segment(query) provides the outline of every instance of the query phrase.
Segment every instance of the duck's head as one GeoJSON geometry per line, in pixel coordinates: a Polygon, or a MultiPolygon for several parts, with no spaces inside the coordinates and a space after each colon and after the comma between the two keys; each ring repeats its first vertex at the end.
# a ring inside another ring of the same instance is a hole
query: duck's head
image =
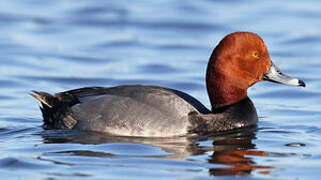
{"type": "Polygon", "coordinates": [[[206,79],[207,87],[211,103],[213,108],[220,107],[233,104],[238,102],[247,96],[247,89],[257,82],[265,80],[295,86],[305,86],[304,82],[295,78],[292,78],[282,73],[272,62],[265,44],[263,40],[256,34],[248,32],[235,32],[224,37],[216,47],[211,55],[207,69],[206,79]]]}

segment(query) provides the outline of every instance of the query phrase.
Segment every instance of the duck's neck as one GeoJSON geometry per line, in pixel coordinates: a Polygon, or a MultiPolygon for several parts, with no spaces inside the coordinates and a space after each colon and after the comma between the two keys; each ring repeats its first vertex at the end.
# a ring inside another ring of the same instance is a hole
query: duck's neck
{"type": "Polygon", "coordinates": [[[217,71],[215,71],[217,67],[215,67],[215,65],[211,59],[210,61],[207,68],[206,81],[207,89],[209,97],[212,107],[212,111],[217,108],[234,104],[241,101],[243,99],[247,97],[247,88],[242,87],[241,82],[238,82],[237,78],[232,80],[229,76],[224,73],[217,71]]]}

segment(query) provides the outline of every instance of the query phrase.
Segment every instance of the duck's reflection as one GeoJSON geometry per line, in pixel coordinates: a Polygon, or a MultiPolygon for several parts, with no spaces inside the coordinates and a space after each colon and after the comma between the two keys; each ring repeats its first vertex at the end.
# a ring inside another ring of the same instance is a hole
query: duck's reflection
{"type": "Polygon", "coordinates": [[[254,131],[244,131],[236,134],[232,134],[232,136],[228,136],[224,138],[216,140],[215,139],[213,143],[214,151],[209,161],[210,163],[223,164],[231,167],[225,168],[213,168],[209,170],[210,174],[215,176],[238,175],[246,175],[250,174],[253,170],[260,169],[264,169],[264,171],[259,172],[265,174],[270,174],[270,169],[274,167],[270,166],[266,166],[257,164],[253,159],[256,156],[267,156],[268,154],[267,152],[255,150],[255,144],[251,141],[256,138],[254,131]]]}
{"type": "MultiPolygon", "coordinates": [[[[210,175],[218,176],[239,175],[249,175],[253,170],[262,169],[260,172],[266,174],[270,173],[271,166],[258,165],[254,160],[256,156],[267,156],[267,152],[255,150],[255,145],[252,140],[255,139],[255,127],[251,128],[243,129],[232,133],[216,135],[212,137],[186,137],[164,138],[152,138],[130,137],[125,137],[107,136],[106,134],[96,133],[90,133],[60,130],[43,131],[42,136],[45,143],[69,143],[92,144],[113,143],[118,142],[135,143],[156,146],[161,148],[169,154],[151,157],[156,157],[156,158],[179,159],[189,159],[189,157],[197,155],[203,155],[208,152],[214,152],[209,156],[208,163],[227,165],[227,166],[216,168],[210,168],[209,171],[210,175]],[[208,145],[200,145],[204,143],[208,145]]],[[[105,153],[101,151],[97,152],[90,150],[91,151],[85,150],[60,151],[55,153],[72,153],[73,155],[80,156],[109,157],[114,155],[107,152],[105,153]]]]}

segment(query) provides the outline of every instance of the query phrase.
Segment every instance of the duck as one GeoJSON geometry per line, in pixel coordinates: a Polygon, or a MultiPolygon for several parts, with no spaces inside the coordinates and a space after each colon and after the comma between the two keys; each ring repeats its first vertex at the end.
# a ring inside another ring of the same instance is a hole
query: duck
{"type": "Polygon", "coordinates": [[[122,85],[114,87],[87,87],[60,92],[53,95],[46,92],[32,90],[30,94],[41,103],[40,107],[43,118],[43,128],[48,129],[57,129],[76,130],[92,132],[99,132],[117,136],[158,137],[166,137],[213,134],[256,125],[258,121],[258,116],[255,107],[247,94],[248,88],[258,82],[267,81],[293,86],[305,87],[304,81],[286,75],[272,62],[266,46],[262,38],[254,32],[235,32],[225,36],[214,49],[208,61],[206,73],[206,86],[211,106],[210,110],[194,97],[179,90],[164,87],[148,85],[122,85]]]}

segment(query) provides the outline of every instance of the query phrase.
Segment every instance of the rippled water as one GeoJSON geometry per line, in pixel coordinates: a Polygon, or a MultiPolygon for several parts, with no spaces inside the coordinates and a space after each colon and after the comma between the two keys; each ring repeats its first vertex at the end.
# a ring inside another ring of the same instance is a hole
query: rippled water
{"type": "Polygon", "coordinates": [[[188,179],[226,179],[237,177],[237,179],[319,179],[321,168],[321,112],[320,79],[321,57],[321,3],[317,0],[295,1],[257,1],[171,0],[75,1],[10,0],[0,2],[0,101],[0,179],[188,179]],[[307,82],[307,88],[295,88],[266,82],[257,84],[248,91],[258,110],[260,121],[257,128],[209,137],[189,138],[137,138],[113,137],[102,134],[55,130],[45,130],[41,128],[42,120],[38,104],[28,93],[33,89],[47,91],[52,93],[85,86],[113,86],[121,84],[149,84],[165,86],[188,92],[209,107],[209,103],[205,88],[204,78],[207,61],[213,48],[225,34],[235,31],[251,31],[260,34],[266,42],[273,60],[284,72],[301,78],[307,82]]]}

